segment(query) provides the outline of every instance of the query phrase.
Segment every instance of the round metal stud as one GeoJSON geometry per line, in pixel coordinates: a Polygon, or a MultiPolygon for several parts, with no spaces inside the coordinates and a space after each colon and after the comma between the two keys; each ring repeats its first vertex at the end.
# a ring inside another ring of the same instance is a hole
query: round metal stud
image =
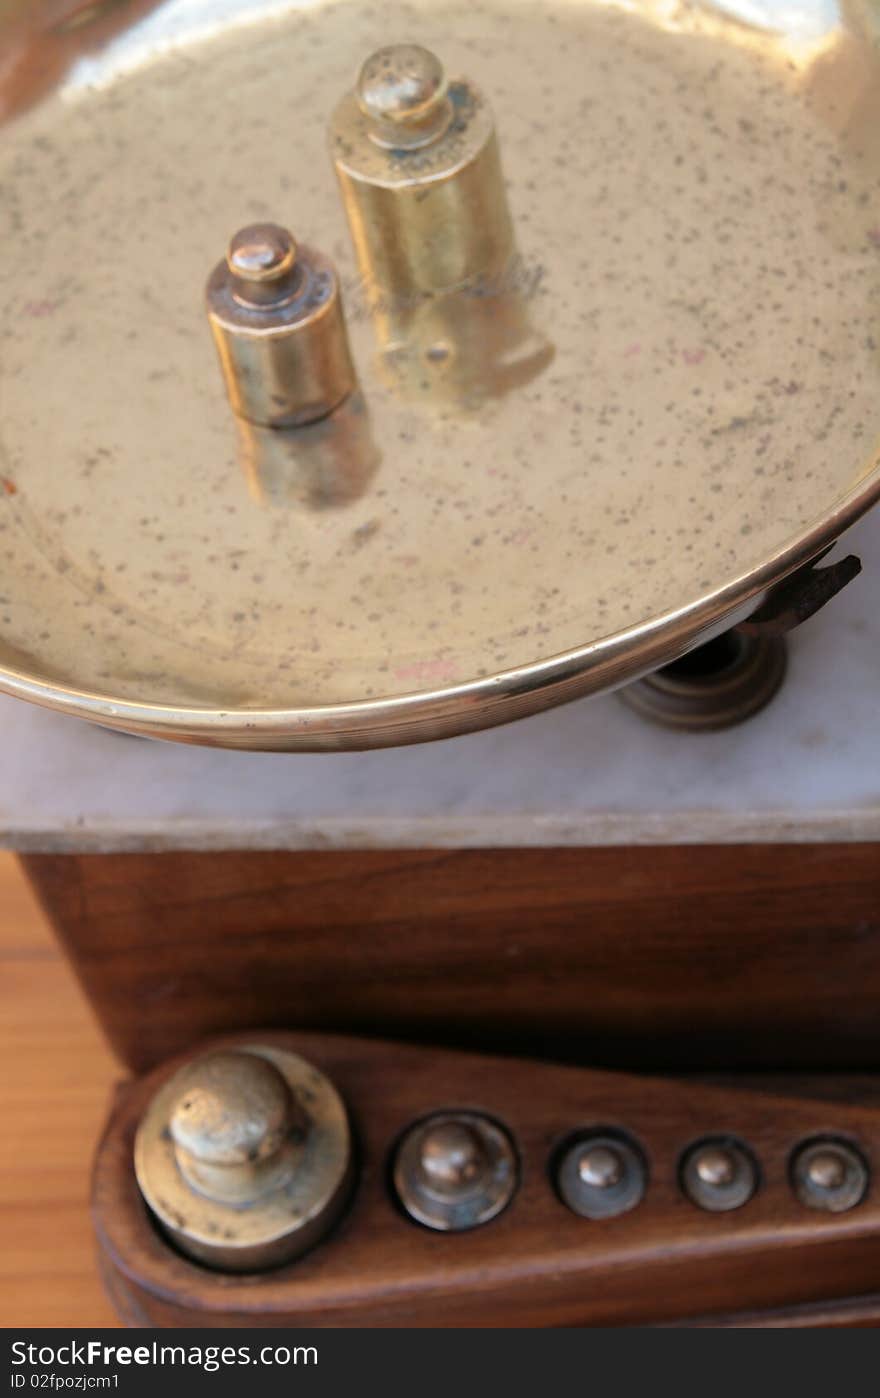
{"type": "Polygon", "coordinates": [[[394,1188],[405,1211],[419,1223],[438,1231],[464,1231],[489,1221],[500,1213],[512,1199],[518,1180],[517,1160],[513,1145],[505,1131],[484,1115],[454,1112],[438,1114],[410,1128],[398,1147],[393,1170],[394,1188]]]}
{"type": "Polygon", "coordinates": [[[647,1171],[641,1152],[625,1138],[614,1135],[597,1134],[578,1139],[563,1152],[557,1171],[557,1186],[564,1203],[576,1214],[591,1219],[609,1218],[626,1212],[641,1203],[647,1184],[647,1171]]]}
{"type": "Polygon", "coordinates": [[[179,1093],[171,1109],[168,1126],[180,1173],[194,1191],[220,1202],[248,1204],[289,1173],[291,1161],[284,1145],[294,1132],[305,1133],[307,1121],[282,1074],[270,1062],[254,1054],[232,1051],[213,1054],[197,1061],[181,1075],[179,1093]]]}
{"type": "Polygon", "coordinates": [[[144,1115],[135,1141],[135,1168],[140,1191],[161,1228],[182,1251],[205,1264],[227,1271],[256,1271],[291,1260],[315,1244],[332,1226],[344,1205],[352,1179],[350,1134],[344,1105],[327,1077],[295,1054],[274,1048],[251,1045],[205,1055],[185,1065],[160,1088],[144,1115]]]}
{"type": "Polygon", "coordinates": [[[869,1169],[861,1153],[850,1143],[828,1138],[819,1138],[803,1145],[795,1152],[791,1168],[792,1186],[799,1201],[808,1208],[836,1213],[848,1211],[861,1203],[867,1192],[869,1181],[869,1169]]]}
{"type": "Polygon", "coordinates": [[[604,1146],[595,1146],[584,1153],[578,1161],[578,1172],[581,1182],[586,1186],[604,1189],[618,1185],[624,1173],[623,1163],[618,1151],[604,1146]]]}
{"type": "Polygon", "coordinates": [[[724,1212],[741,1208],[753,1195],[758,1185],[758,1169],[749,1151],[739,1142],[724,1139],[700,1141],[687,1152],[682,1165],[681,1182],[684,1193],[699,1208],[712,1212],[724,1212]]]}
{"type": "Polygon", "coordinates": [[[620,691],[621,700],[642,717],[665,727],[683,731],[702,732],[717,731],[734,726],[754,716],[769,704],[779,691],[787,672],[787,645],[782,637],[754,637],[735,630],[723,634],[697,648],[682,658],[620,691]]]}
{"type": "Polygon", "coordinates": [[[357,99],[361,112],[371,120],[370,136],[376,143],[393,148],[410,148],[437,140],[449,127],[453,118],[453,110],[447,94],[448,86],[442,63],[434,54],[419,45],[401,44],[383,48],[371,55],[362,66],[357,85],[357,99]]]}
{"type": "Polygon", "coordinates": [[[285,299],[295,292],[298,281],[298,249],[294,238],[287,229],[273,223],[262,223],[247,226],[236,233],[231,240],[227,251],[226,262],[238,300],[247,305],[269,305],[285,299]]]}

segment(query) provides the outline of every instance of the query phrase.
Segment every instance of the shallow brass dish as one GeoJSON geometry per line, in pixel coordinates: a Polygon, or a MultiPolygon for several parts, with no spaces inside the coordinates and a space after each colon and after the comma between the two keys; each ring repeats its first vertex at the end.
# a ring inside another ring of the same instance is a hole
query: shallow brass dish
{"type": "Polygon", "coordinates": [[[0,10],[0,193],[4,251],[0,284],[0,690],[129,731],[226,746],[299,750],[377,746],[433,739],[502,722],[637,678],[748,614],[772,583],[819,552],[880,497],[880,4],[737,2],[720,7],[583,0],[382,0],[172,0],[165,4],[43,5],[0,10]],[[520,254],[497,315],[448,308],[401,349],[363,301],[327,146],[328,117],[370,49],[397,38],[424,43],[486,91],[495,114],[520,254]],[[238,429],[226,401],[202,307],[204,280],[234,228],[256,219],[277,219],[334,257],[341,275],[361,389],[339,419],[291,435],[238,429]]]}

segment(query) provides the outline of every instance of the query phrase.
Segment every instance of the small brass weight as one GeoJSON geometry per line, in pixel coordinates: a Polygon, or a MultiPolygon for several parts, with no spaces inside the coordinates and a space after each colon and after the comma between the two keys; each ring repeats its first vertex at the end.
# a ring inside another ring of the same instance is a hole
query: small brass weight
{"type": "Polygon", "coordinates": [[[245,227],[232,238],[226,257],[213,271],[207,286],[208,313],[232,407],[239,416],[261,427],[299,427],[326,417],[345,400],[356,384],[335,269],[319,251],[299,245],[285,228],[269,223],[245,227]]]}

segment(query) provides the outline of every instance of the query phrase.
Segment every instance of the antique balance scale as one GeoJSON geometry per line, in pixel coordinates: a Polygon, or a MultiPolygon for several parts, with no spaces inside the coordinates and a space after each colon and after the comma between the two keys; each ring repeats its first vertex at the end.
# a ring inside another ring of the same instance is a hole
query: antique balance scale
{"type": "MultiPolygon", "coordinates": [[[[0,26],[4,323],[0,412],[0,690],[124,734],[281,754],[376,749],[457,737],[615,688],[639,714],[682,730],[719,729],[762,711],[785,677],[785,632],[817,612],[860,568],[830,548],[880,497],[880,10],[874,0],[837,5],[532,2],[137,1],[12,8],[0,26]]],[[[690,1320],[750,1314],[752,1324],[856,1323],[876,1313],[878,1215],[871,1177],[880,1136],[874,1082],[818,1073],[876,1067],[880,867],[870,838],[804,847],[795,828],[759,843],[586,841],[434,836],[294,852],[270,819],[256,851],[248,838],[117,844],[59,831],[26,841],[27,866],[121,1059],[138,1075],[120,1094],[95,1162],[94,1213],[103,1269],[120,1312],[133,1324],[548,1324],[690,1320]]],[[[114,762],[148,765],[166,750],[95,732],[114,762]]],[[[377,755],[367,800],[378,800],[395,754],[377,755]]],[[[270,758],[275,781],[294,764],[355,760],[270,758]]]]}

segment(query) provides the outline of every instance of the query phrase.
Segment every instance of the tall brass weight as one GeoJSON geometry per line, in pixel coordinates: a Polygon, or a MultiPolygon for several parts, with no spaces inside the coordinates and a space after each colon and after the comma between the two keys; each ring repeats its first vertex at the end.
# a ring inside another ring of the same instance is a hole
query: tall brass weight
{"type": "Polygon", "coordinates": [[[416,45],[399,45],[380,50],[364,63],[356,88],[339,104],[331,124],[331,148],[367,296],[373,308],[395,312],[435,295],[500,280],[514,255],[514,239],[492,114],[478,90],[466,80],[448,83],[438,58],[416,45]]]}

